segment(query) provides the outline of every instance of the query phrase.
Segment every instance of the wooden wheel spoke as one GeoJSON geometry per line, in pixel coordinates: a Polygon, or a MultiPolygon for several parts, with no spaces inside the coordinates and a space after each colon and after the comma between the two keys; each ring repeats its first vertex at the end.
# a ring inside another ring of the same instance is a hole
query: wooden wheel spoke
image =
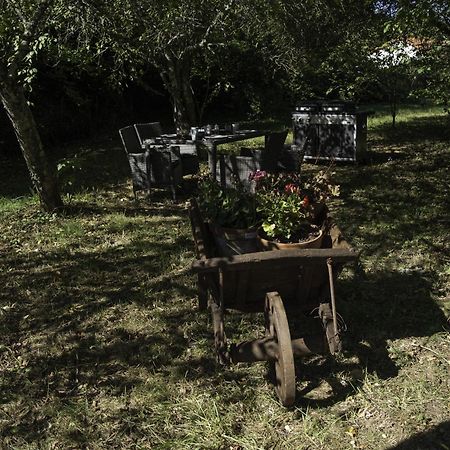
{"type": "Polygon", "coordinates": [[[278,350],[276,359],[272,363],[275,370],[275,388],[278,396],[283,406],[289,406],[293,404],[295,400],[295,391],[296,393],[294,360],[290,332],[286,314],[281,297],[275,292],[266,293],[266,302],[265,306],[266,318],[266,336],[272,336],[276,341],[278,345],[278,350]]]}

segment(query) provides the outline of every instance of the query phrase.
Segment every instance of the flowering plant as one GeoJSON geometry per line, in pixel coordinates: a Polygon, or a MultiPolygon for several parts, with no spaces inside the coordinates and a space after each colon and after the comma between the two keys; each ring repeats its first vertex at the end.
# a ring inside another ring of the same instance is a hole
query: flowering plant
{"type": "Polygon", "coordinates": [[[263,230],[267,237],[282,242],[298,242],[309,238],[311,234],[318,233],[317,229],[313,232],[311,225],[314,220],[315,205],[325,202],[328,198],[339,195],[339,187],[333,183],[327,173],[321,172],[309,179],[304,179],[299,174],[291,173],[271,174],[261,171],[257,171],[249,176],[255,183],[256,209],[263,230]]]}
{"type": "Polygon", "coordinates": [[[198,201],[200,209],[207,220],[210,222],[225,228],[247,229],[256,226],[256,219],[255,196],[248,192],[242,189],[221,187],[219,183],[208,176],[206,176],[198,185],[199,190],[198,201]]]}

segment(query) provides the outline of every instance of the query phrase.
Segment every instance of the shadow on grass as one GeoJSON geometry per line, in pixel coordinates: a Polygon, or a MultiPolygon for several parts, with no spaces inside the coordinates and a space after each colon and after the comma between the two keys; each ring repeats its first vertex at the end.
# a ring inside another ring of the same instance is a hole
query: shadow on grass
{"type": "MultiPolygon", "coordinates": [[[[408,121],[400,123],[394,128],[388,123],[372,127],[370,131],[374,133],[381,133],[384,144],[393,144],[400,145],[408,143],[419,143],[425,141],[448,141],[450,137],[449,125],[450,121],[450,116],[435,116],[431,115],[421,117],[409,118],[408,121]]],[[[375,139],[377,142],[380,138],[375,139]]]]}
{"type": "MultiPolygon", "coordinates": [[[[351,280],[342,280],[337,285],[339,300],[339,311],[345,319],[348,330],[343,335],[343,354],[335,358],[317,355],[307,358],[296,358],[295,363],[297,385],[301,385],[297,392],[295,406],[302,410],[310,408],[327,408],[354,394],[356,389],[363,384],[366,375],[375,375],[382,380],[398,376],[398,367],[414,362],[414,358],[407,352],[393,351],[390,347],[390,341],[400,339],[431,336],[442,331],[448,327],[447,319],[431,297],[430,273],[415,272],[403,273],[382,271],[374,274],[357,273],[351,280]]],[[[218,374],[214,358],[212,338],[212,330],[205,329],[200,333],[204,338],[209,336],[211,357],[190,360],[176,365],[176,373],[190,380],[195,380],[209,386],[211,376],[218,378],[230,376],[233,381],[240,382],[247,388],[255,382],[248,375],[249,364],[239,364],[237,373],[230,374],[225,368],[222,375],[218,374]]],[[[233,318],[227,317],[226,326],[228,332],[229,343],[237,341],[233,337],[233,319],[238,321],[238,314],[233,318]]],[[[273,385],[275,375],[269,369],[266,380],[273,385]]],[[[254,338],[263,337],[261,327],[255,327],[254,338]]]]}
{"type": "MultiPolygon", "coordinates": [[[[194,279],[180,263],[180,255],[192,257],[189,233],[180,233],[170,242],[158,238],[136,239],[117,248],[101,245],[111,228],[91,237],[100,241],[85,251],[68,246],[61,250],[41,252],[38,245],[33,251],[0,254],[0,299],[2,306],[0,313],[0,360],[4,369],[0,383],[0,406],[15,408],[11,421],[0,431],[0,436],[15,435],[29,441],[43,439],[51,421],[63,407],[84,399],[88,402],[108,397],[115,399],[134,389],[148,389],[161,378],[166,383],[155,387],[172,389],[176,382],[192,381],[202,389],[223,397],[223,402],[255,401],[259,379],[248,375],[248,367],[243,365],[230,371],[217,370],[213,349],[213,334],[206,314],[196,311],[194,279]],[[190,356],[186,351],[197,346],[203,356],[190,356]],[[55,409],[39,412],[47,405],[53,403],[55,409]]],[[[372,264],[371,270],[360,270],[350,279],[343,279],[337,285],[338,309],[347,322],[348,331],[344,338],[344,358],[335,360],[320,357],[296,361],[297,377],[300,384],[296,406],[302,409],[327,407],[354,393],[363,380],[364,371],[382,378],[395,377],[401,364],[414,363],[407,352],[392,353],[389,341],[418,336],[431,336],[446,326],[445,317],[432,298],[433,283],[436,273],[419,258],[417,264],[401,264],[406,242],[421,243],[418,252],[433,253],[439,261],[449,257],[439,238],[446,235],[448,228],[445,214],[448,209],[446,168],[449,164],[448,148],[441,146],[429,153],[411,152],[391,161],[380,160],[373,165],[357,168],[338,167],[343,203],[333,214],[349,240],[362,251],[362,262],[372,264]],[[383,258],[397,251],[400,263],[392,268],[383,258]],[[328,383],[328,391],[312,396],[323,380],[328,383]],[[342,373],[347,374],[346,383],[342,383],[342,373]]],[[[71,218],[122,213],[125,217],[155,216],[155,221],[144,226],[162,225],[166,217],[186,215],[183,206],[125,202],[120,205],[115,196],[106,206],[80,203],[67,208],[66,215],[71,218]]],[[[90,160],[85,186],[99,186],[121,181],[128,167],[121,149],[116,148],[119,165],[108,162],[108,152],[101,152],[90,160]]],[[[5,195],[15,197],[23,187],[18,177],[12,181],[5,195]]],[[[427,132],[427,127],[421,125],[415,132],[427,132]]],[[[163,192],[156,200],[167,198],[163,192]]]]}
{"type": "Polygon", "coordinates": [[[65,217],[88,217],[95,215],[115,214],[117,213],[122,214],[126,217],[155,216],[161,217],[182,216],[186,216],[186,211],[181,198],[179,203],[175,203],[167,204],[167,200],[170,194],[162,192],[159,196],[152,199],[146,199],[115,205],[102,206],[94,203],[74,203],[66,206],[63,213],[65,217]],[[157,203],[157,200],[166,200],[166,203],[157,203]]]}
{"type": "Polygon", "coordinates": [[[413,358],[406,352],[390,353],[389,348],[389,340],[417,337],[426,337],[441,332],[448,327],[446,317],[430,296],[429,274],[417,273],[404,274],[392,272],[380,272],[369,276],[357,276],[350,281],[340,281],[337,286],[339,299],[338,310],[345,319],[348,329],[343,335],[343,358],[336,359],[319,356],[296,360],[297,381],[304,385],[297,394],[296,406],[303,408],[321,408],[330,406],[353,394],[358,386],[362,385],[365,374],[375,374],[382,379],[394,378],[398,374],[397,359],[402,366],[413,358]],[[346,374],[346,381],[342,383],[342,374],[346,374]],[[325,381],[327,388],[322,388],[325,381]]]}
{"type": "MultiPolygon", "coordinates": [[[[0,359],[4,362],[18,354],[25,360],[23,364],[6,364],[1,383],[1,404],[27,396],[30,402],[42,401],[52,395],[67,399],[80,396],[80,386],[88,386],[89,395],[94,396],[98,388],[121,391],[143,382],[127,373],[128,369],[142,367],[149,371],[162,370],[186,350],[186,340],[180,327],[186,321],[194,321],[195,313],[189,305],[180,303],[180,298],[187,299],[195,297],[195,291],[191,285],[187,267],[174,270],[170,268],[172,256],[190,250],[192,244],[184,235],[179,235],[171,242],[156,242],[148,239],[134,240],[128,245],[120,248],[98,249],[94,252],[66,248],[59,251],[2,254],[0,262],[1,266],[0,282],[3,286],[0,296],[2,307],[0,321],[1,350],[0,359]],[[133,330],[134,316],[137,311],[152,320],[155,305],[165,305],[166,310],[157,309],[158,327],[133,330]],[[123,321],[125,328],[118,323],[123,321]]],[[[180,213],[179,207],[166,214],[180,213]]],[[[130,215],[139,213],[131,210],[130,215]]]]}
{"type": "Polygon", "coordinates": [[[385,450],[417,450],[446,449],[448,448],[450,433],[450,421],[446,421],[441,423],[430,430],[416,434],[400,443],[394,447],[390,447],[385,450]]]}
{"type": "MultiPolygon", "coordinates": [[[[77,154],[67,159],[57,161],[56,165],[63,160],[69,162],[60,171],[59,175],[62,192],[76,193],[108,186],[113,186],[124,182],[131,177],[128,163],[125,152],[117,140],[112,141],[108,140],[107,142],[99,143],[85,148],[77,154]]],[[[33,190],[29,172],[24,160],[20,155],[9,158],[1,157],[0,162],[0,196],[8,198],[15,198],[32,194],[33,190]]]]}

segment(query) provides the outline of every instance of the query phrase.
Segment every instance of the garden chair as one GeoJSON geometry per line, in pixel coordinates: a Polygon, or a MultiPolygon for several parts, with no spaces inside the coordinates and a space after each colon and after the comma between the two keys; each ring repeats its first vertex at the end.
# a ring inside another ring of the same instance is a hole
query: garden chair
{"type": "Polygon", "coordinates": [[[170,186],[174,200],[176,200],[176,195],[175,186],[181,183],[182,179],[182,174],[180,154],[178,149],[174,148],[170,149],[163,147],[152,147],[144,151],[137,134],[135,126],[128,126],[118,130],[127,156],[130,167],[132,176],[133,193],[136,200],[137,192],[142,190],[147,191],[149,195],[152,187],[161,187],[170,186]]]}
{"type": "Polygon", "coordinates": [[[170,187],[172,192],[173,200],[176,201],[176,187],[182,184],[183,178],[180,150],[176,147],[164,148],[154,146],[156,147],[151,147],[146,151],[147,161],[147,166],[149,185],[149,192],[152,187],[170,187]]]}
{"type": "Polygon", "coordinates": [[[159,122],[152,122],[150,123],[144,123],[134,124],[135,131],[139,140],[141,147],[146,139],[150,139],[161,136],[162,132],[161,126],[159,122]]]}
{"type": "Polygon", "coordinates": [[[281,171],[294,172],[299,172],[303,161],[306,149],[310,144],[314,142],[316,135],[315,125],[309,125],[306,131],[306,135],[304,140],[301,145],[293,145],[288,149],[284,149],[281,154],[279,161],[279,167],[281,171]]]}
{"type": "Polygon", "coordinates": [[[147,166],[147,157],[141,145],[134,126],[130,125],[119,130],[119,134],[127,156],[131,171],[134,197],[137,198],[137,191],[144,190],[150,191],[150,187],[147,166]]]}
{"type": "Polygon", "coordinates": [[[289,131],[285,130],[281,132],[274,132],[267,135],[265,139],[265,147],[263,152],[262,159],[263,170],[272,171],[277,171],[279,167],[278,166],[278,162],[282,153],[284,149],[284,145],[288,132],[289,131]]]}
{"type": "Polygon", "coordinates": [[[144,152],[140,141],[135,128],[133,125],[131,125],[126,127],[119,129],[119,134],[121,138],[124,148],[127,154],[142,153],[144,152]]]}
{"type": "Polygon", "coordinates": [[[258,148],[260,149],[241,148],[241,156],[251,157],[255,160],[255,164],[257,165],[259,170],[264,170],[270,172],[278,172],[284,168],[284,166],[280,166],[280,158],[282,157],[284,150],[284,143],[286,139],[288,131],[287,130],[280,132],[275,132],[271,133],[266,136],[264,149],[258,148]]]}
{"type": "Polygon", "coordinates": [[[193,175],[199,173],[199,160],[197,151],[197,147],[194,143],[192,144],[178,144],[170,147],[173,148],[178,148],[180,153],[181,160],[182,172],[183,176],[188,175],[193,175]]]}
{"type": "Polygon", "coordinates": [[[253,191],[253,185],[249,178],[249,176],[257,170],[261,170],[260,164],[257,158],[250,156],[225,155],[220,154],[218,160],[217,165],[216,178],[223,187],[234,187],[238,186],[249,191],[253,191]]]}

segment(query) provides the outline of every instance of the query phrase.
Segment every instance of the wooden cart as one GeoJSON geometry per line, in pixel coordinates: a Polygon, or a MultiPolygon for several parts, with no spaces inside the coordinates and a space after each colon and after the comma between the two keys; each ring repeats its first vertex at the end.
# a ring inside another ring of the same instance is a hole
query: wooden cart
{"type": "Polygon", "coordinates": [[[255,252],[225,257],[219,255],[212,236],[202,217],[196,202],[192,200],[190,206],[190,216],[197,257],[192,266],[198,276],[199,304],[200,309],[211,308],[214,332],[215,348],[219,362],[223,364],[242,362],[269,361],[273,369],[275,388],[281,402],[284,406],[292,405],[295,400],[296,386],[295,380],[294,355],[299,356],[340,352],[341,346],[338,319],[335,304],[334,282],[344,263],[357,260],[358,255],[343,238],[340,231],[329,217],[323,224],[325,235],[321,249],[259,251],[255,242],[255,252]],[[265,312],[265,337],[235,344],[228,344],[225,330],[224,315],[227,310],[237,310],[243,312],[265,312]],[[317,335],[292,339],[288,318],[292,313],[309,312],[316,310],[324,331],[317,335]]]}

